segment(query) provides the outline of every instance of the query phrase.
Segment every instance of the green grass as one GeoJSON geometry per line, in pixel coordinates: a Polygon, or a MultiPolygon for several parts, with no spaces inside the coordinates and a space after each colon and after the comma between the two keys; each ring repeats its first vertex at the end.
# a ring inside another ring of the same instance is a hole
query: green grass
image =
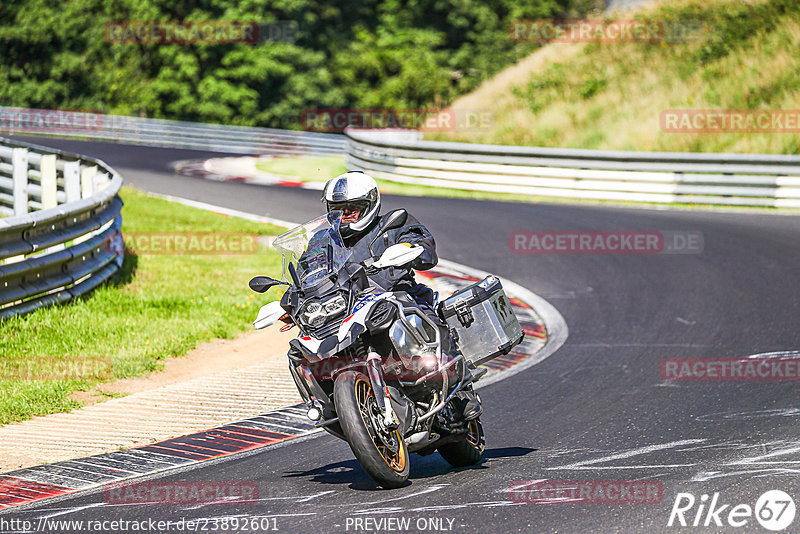
{"type": "Polygon", "coordinates": [[[453,102],[454,110],[484,107],[494,112],[493,126],[479,131],[444,132],[429,136],[436,139],[498,144],[624,150],[800,154],[797,133],[715,132],[663,132],[659,121],[662,111],[679,109],[738,110],[797,110],[800,106],[800,3],[795,0],[678,0],[640,8],[636,15],[623,17],[660,21],[669,27],[686,29],[687,38],[658,44],[614,42],[573,45],[554,44],[540,50],[541,62],[524,75],[487,80],[478,90],[453,102]]]}
{"type": "Polygon", "coordinates": [[[304,181],[325,181],[347,171],[344,165],[343,156],[337,155],[329,156],[278,157],[260,160],[256,165],[259,170],[278,175],[298,178],[304,181]]]}
{"type": "MultiPolygon", "coordinates": [[[[255,274],[280,274],[280,255],[262,245],[256,253],[232,255],[139,255],[135,249],[128,251],[119,281],[105,285],[79,301],[44,309],[0,323],[0,361],[7,370],[23,365],[43,369],[50,378],[34,380],[0,379],[0,424],[6,424],[35,416],[73,409],[80,405],[69,398],[71,393],[110,379],[142,375],[162,368],[164,358],[183,355],[201,342],[217,338],[231,338],[250,327],[260,306],[270,299],[251,292],[246,283],[255,274]],[[70,364],[90,362],[76,374],[70,364]],[[109,368],[103,369],[102,362],[109,362],[109,368]]],[[[123,233],[152,232],[232,232],[265,235],[276,235],[281,229],[268,225],[220,215],[151,197],[127,187],[120,192],[125,204],[123,211],[123,233]]]]}

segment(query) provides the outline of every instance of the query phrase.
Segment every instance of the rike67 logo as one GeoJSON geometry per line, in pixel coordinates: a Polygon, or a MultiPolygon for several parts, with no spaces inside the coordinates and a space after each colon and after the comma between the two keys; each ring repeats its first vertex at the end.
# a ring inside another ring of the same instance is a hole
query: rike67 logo
{"type": "Polygon", "coordinates": [[[796,513],[795,503],[791,496],[780,490],[770,490],[762,494],[756,501],[754,506],[744,503],[733,505],[722,501],[718,492],[714,493],[709,502],[709,495],[703,493],[698,500],[692,493],[678,493],[671,510],[667,526],[718,527],[749,527],[747,531],[752,531],[756,521],[764,528],[771,531],[783,531],[793,523],[796,513]]]}

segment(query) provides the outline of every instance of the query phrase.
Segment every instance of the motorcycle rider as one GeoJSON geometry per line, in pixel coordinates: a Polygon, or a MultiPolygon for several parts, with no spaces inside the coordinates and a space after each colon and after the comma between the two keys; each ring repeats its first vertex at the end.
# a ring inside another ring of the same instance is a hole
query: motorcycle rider
{"type": "MultiPolygon", "coordinates": [[[[326,182],[322,199],[328,212],[342,211],[340,230],[345,246],[353,252],[352,261],[360,262],[372,257],[369,246],[379,231],[381,202],[378,186],[374,179],[361,171],[349,171],[326,182]]],[[[414,279],[414,270],[429,270],[438,263],[434,238],[425,226],[409,214],[403,227],[385,233],[373,246],[373,251],[378,255],[389,246],[401,243],[411,246],[418,245],[423,248],[422,254],[405,266],[385,268],[369,273],[369,279],[386,291],[405,291],[415,300],[423,311],[443,329],[444,337],[450,339],[447,327],[434,310],[435,302],[434,291],[414,279]]],[[[461,406],[464,420],[472,420],[482,413],[480,402],[470,384],[454,396],[461,406]]],[[[466,383],[471,384],[473,376],[465,365],[467,374],[466,383]]]]}

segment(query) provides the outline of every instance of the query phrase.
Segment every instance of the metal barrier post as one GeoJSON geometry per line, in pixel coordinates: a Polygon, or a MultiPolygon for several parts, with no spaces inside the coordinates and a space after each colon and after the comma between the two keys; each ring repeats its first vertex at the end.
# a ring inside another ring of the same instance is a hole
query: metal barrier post
{"type": "Polygon", "coordinates": [[[27,190],[28,184],[28,160],[27,149],[23,148],[14,148],[12,154],[12,166],[14,214],[17,216],[23,215],[28,213],[28,194],[27,190]]]}

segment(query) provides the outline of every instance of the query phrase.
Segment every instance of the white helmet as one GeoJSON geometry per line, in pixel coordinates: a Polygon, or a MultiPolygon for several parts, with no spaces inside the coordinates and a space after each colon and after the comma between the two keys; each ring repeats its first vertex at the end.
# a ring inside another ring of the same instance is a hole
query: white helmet
{"type": "Polygon", "coordinates": [[[351,171],[340,175],[328,181],[325,186],[323,197],[328,212],[339,210],[344,211],[340,228],[343,238],[358,234],[368,229],[380,212],[380,195],[377,182],[371,177],[361,171],[351,171]]]}

